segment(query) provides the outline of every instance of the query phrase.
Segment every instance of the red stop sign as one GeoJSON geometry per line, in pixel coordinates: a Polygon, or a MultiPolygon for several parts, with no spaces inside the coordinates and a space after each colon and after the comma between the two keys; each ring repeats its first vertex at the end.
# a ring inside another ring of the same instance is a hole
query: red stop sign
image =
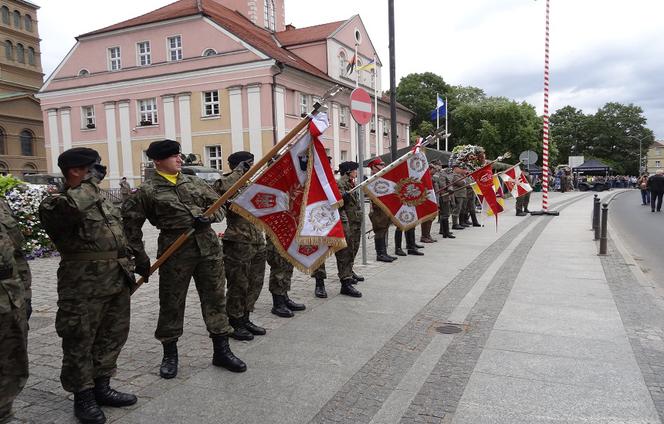
{"type": "Polygon", "coordinates": [[[353,119],[360,125],[364,125],[370,122],[373,114],[373,109],[371,99],[367,91],[361,88],[357,88],[352,91],[350,98],[351,102],[350,108],[353,119]]]}

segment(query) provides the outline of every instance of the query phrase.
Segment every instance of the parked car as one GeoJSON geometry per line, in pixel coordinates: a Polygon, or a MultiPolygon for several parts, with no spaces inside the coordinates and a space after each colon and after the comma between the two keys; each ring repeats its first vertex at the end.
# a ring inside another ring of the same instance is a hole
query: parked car
{"type": "Polygon", "coordinates": [[[603,181],[597,182],[583,182],[583,181],[578,183],[578,190],[581,191],[603,191],[608,190],[610,189],[609,184],[603,181]]]}

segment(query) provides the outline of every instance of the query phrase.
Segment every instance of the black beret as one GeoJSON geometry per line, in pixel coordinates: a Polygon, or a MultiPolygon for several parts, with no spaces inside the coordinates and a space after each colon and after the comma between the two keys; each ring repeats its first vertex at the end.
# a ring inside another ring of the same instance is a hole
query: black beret
{"type": "Polygon", "coordinates": [[[251,153],[247,151],[237,151],[239,152],[232,153],[228,158],[228,162],[231,168],[235,168],[238,164],[244,161],[247,161],[254,160],[254,155],[251,153]]]}
{"type": "Polygon", "coordinates": [[[168,139],[164,139],[166,140],[155,141],[151,143],[146,151],[147,157],[154,160],[162,160],[172,156],[180,153],[180,144],[176,141],[168,139]]]}
{"type": "Polygon", "coordinates": [[[342,162],[339,166],[339,171],[342,175],[357,169],[359,168],[359,164],[357,162],[349,161],[345,161],[347,162],[342,162]]]}
{"type": "Polygon", "coordinates": [[[100,157],[97,151],[90,148],[80,147],[76,147],[67,150],[58,156],[58,167],[62,170],[73,168],[82,167],[95,163],[100,157]]]}

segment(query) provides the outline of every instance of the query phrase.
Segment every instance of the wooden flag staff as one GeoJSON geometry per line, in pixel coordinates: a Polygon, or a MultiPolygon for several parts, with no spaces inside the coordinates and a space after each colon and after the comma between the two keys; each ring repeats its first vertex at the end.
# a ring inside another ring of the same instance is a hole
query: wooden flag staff
{"type": "MultiPolygon", "coordinates": [[[[260,170],[266,164],[303,129],[310,123],[313,115],[317,114],[322,104],[328,99],[338,94],[343,89],[338,84],[329,89],[324,95],[320,101],[315,103],[311,112],[278,143],[247,171],[213,204],[203,213],[203,217],[210,217],[220,208],[260,170]]],[[[148,276],[158,269],[162,264],[186,242],[195,230],[191,228],[179,236],[150,267],[148,276]]],[[[132,294],[146,281],[141,277],[132,290],[132,294]]]]}

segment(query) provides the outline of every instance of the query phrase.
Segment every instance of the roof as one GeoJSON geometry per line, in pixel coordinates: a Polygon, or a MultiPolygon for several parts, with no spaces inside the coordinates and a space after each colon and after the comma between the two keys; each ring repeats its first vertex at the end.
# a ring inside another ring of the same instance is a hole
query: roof
{"type": "Polygon", "coordinates": [[[325,40],[346,21],[337,21],[328,23],[301,28],[293,28],[289,27],[284,31],[274,33],[282,46],[288,46],[304,44],[325,40]]]}
{"type": "Polygon", "coordinates": [[[655,140],[653,144],[650,148],[657,147],[664,147],[664,140],[655,140]]]}
{"type": "Polygon", "coordinates": [[[14,92],[12,93],[4,93],[0,94],[0,102],[15,100],[21,98],[28,98],[37,101],[37,100],[33,93],[23,92],[14,92]]]}
{"type": "Polygon", "coordinates": [[[611,170],[610,166],[607,165],[597,159],[590,159],[586,161],[581,165],[573,168],[573,171],[598,171],[611,170]]]}

